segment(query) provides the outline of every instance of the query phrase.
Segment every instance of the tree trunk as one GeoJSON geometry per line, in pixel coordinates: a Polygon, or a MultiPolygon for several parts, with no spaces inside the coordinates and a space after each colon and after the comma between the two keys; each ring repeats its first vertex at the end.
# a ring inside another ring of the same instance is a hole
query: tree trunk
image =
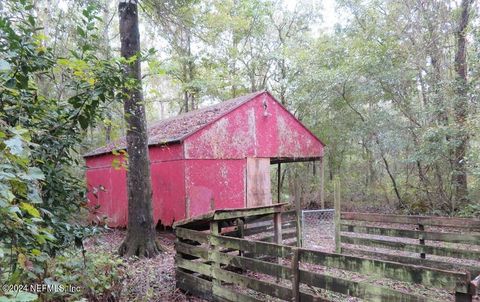
{"type": "MultiPolygon", "coordinates": [[[[431,88],[431,93],[430,102],[433,107],[433,114],[429,122],[446,128],[449,127],[449,123],[447,107],[447,103],[444,96],[445,94],[444,88],[442,84],[445,80],[443,75],[446,73],[443,66],[448,65],[443,60],[440,41],[439,37],[440,33],[438,27],[433,22],[429,22],[426,24],[431,42],[427,49],[427,53],[430,57],[432,69],[432,78],[430,82],[431,88]]],[[[437,196],[436,207],[439,204],[445,204],[450,201],[444,185],[442,174],[443,173],[442,168],[443,165],[451,165],[451,155],[447,162],[440,161],[434,164],[433,167],[435,177],[433,183],[437,196]]],[[[437,8],[434,1],[427,1],[423,2],[420,2],[425,15],[427,19],[432,18],[431,12],[437,8]]],[[[449,143],[451,139],[450,134],[446,134],[445,139],[449,143]]]]}
{"type": "Polygon", "coordinates": [[[190,29],[187,29],[187,55],[188,61],[187,59],[188,75],[188,87],[189,95],[190,107],[191,111],[196,109],[195,98],[196,89],[193,82],[195,77],[195,66],[191,50],[192,38],[192,34],[190,29]]]}
{"type": "Polygon", "coordinates": [[[105,144],[109,144],[111,142],[112,122],[112,116],[111,112],[107,112],[106,115],[106,119],[107,117],[106,123],[104,123],[105,131],[105,144]]]}
{"type": "Polygon", "coordinates": [[[468,110],[467,66],[466,55],[467,48],[466,31],[469,22],[470,6],[473,0],[462,0],[461,7],[461,11],[457,33],[456,31],[457,45],[455,59],[456,84],[455,82],[456,97],[454,107],[455,120],[457,129],[456,143],[453,152],[453,169],[452,180],[453,192],[452,211],[457,210],[460,205],[464,204],[468,201],[467,174],[465,162],[465,158],[468,141],[468,134],[465,128],[465,124],[468,110]]]}
{"type": "Polygon", "coordinates": [[[400,194],[395,178],[392,173],[389,166],[388,162],[384,154],[382,153],[381,152],[381,156],[385,166],[387,173],[389,176],[392,183],[393,188],[399,204],[400,208],[404,208],[404,206],[405,206],[400,194]]]}
{"type": "MultiPolygon", "coordinates": [[[[137,85],[128,85],[124,91],[124,112],[127,125],[127,136],[126,134],[128,159],[127,185],[128,197],[128,218],[127,235],[119,249],[119,254],[127,256],[153,257],[160,252],[160,247],[155,239],[155,227],[151,201],[152,195],[147,133],[146,129],[145,110],[141,85],[141,77],[140,60],[138,59],[125,65],[125,70],[127,77],[135,80],[137,85]]],[[[127,59],[138,54],[140,50],[140,37],[138,25],[138,12],[136,0],[120,0],[119,6],[121,50],[121,56],[127,59]]]]}
{"type": "MultiPolygon", "coordinates": [[[[109,60],[111,57],[111,48],[109,42],[109,14],[110,16],[109,7],[109,1],[106,1],[102,4],[104,5],[103,10],[103,20],[104,26],[103,33],[103,37],[105,45],[104,53],[105,59],[109,60]]],[[[105,130],[105,144],[109,144],[111,142],[112,122],[112,112],[107,110],[106,115],[106,121],[102,122],[105,130]]],[[[112,96],[114,93],[113,88],[112,90],[112,96]]]]}
{"type": "Polygon", "coordinates": [[[397,184],[396,180],[390,168],[390,166],[386,158],[385,154],[379,141],[378,136],[377,138],[376,136],[375,141],[378,146],[380,155],[384,163],[386,171],[390,179],[400,208],[405,208],[405,204],[400,194],[399,188],[397,184]]]}
{"type": "MultiPolygon", "coordinates": [[[[237,27],[231,27],[232,29],[232,44],[231,46],[234,51],[235,49],[235,55],[230,58],[232,61],[231,60],[231,65],[229,73],[229,77],[231,82],[231,96],[232,98],[236,98],[238,92],[236,83],[237,79],[237,56],[236,52],[238,48],[239,40],[240,42],[239,34],[240,34],[236,28],[237,27]]],[[[239,0],[234,0],[233,3],[233,8],[230,13],[230,17],[232,18],[237,17],[239,5],[239,0]]]]}

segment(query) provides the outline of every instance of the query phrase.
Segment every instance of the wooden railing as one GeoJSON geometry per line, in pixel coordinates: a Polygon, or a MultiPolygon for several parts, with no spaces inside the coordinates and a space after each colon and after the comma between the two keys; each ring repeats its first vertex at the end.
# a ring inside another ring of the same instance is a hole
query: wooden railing
{"type": "MultiPolygon", "coordinates": [[[[257,241],[273,242],[275,236],[273,233],[275,228],[273,220],[273,214],[259,218],[245,219],[241,237],[255,237],[257,241]]],[[[297,234],[297,230],[296,212],[293,210],[289,211],[281,212],[282,228],[281,226],[282,236],[282,242],[287,245],[294,246],[297,244],[296,236],[297,234]]],[[[222,235],[235,236],[239,234],[239,229],[231,231],[222,232],[222,235]]]]}
{"type": "Polygon", "coordinates": [[[339,254],[322,252],[279,244],[232,237],[234,234],[223,235],[219,222],[212,222],[210,232],[192,230],[180,227],[176,228],[177,241],[176,246],[176,265],[177,287],[198,296],[211,300],[240,301],[268,301],[270,296],[285,301],[330,301],[328,295],[319,294],[322,290],[360,298],[369,301],[430,301],[434,299],[396,290],[383,286],[361,281],[356,281],[324,273],[322,267],[342,270],[376,278],[383,278],[431,287],[444,289],[457,293],[457,301],[470,301],[476,289],[471,280],[469,272],[451,271],[383,260],[377,260],[339,254]]]}
{"type": "MultiPolygon", "coordinates": [[[[336,243],[341,252],[347,254],[361,254],[369,257],[406,264],[415,265],[445,270],[468,272],[474,279],[469,286],[471,287],[470,292],[474,293],[480,282],[480,265],[480,220],[459,218],[422,216],[410,216],[363,213],[342,212],[337,232],[342,232],[336,236],[340,239],[336,243]],[[462,264],[452,260],[451,258],[477,261],[478,265],[472,264],[462,264]],[[404,254],[400,255],[399,252],[419,253],[417,257],[404,254]]],[[[468,296],[464,301],[471,301],[468,296]]]]}

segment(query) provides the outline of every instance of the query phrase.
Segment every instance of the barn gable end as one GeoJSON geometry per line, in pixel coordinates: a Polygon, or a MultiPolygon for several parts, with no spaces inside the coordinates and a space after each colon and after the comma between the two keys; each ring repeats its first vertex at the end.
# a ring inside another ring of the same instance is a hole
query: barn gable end
{"type": "Polygon", "coordinates": [[[251,157],[284,158],[296,158],[319,157],[323,156],[323,143],[287,110],[268,92],[263,92],[231,111],[185,138],[184,147],[186,159],[237,159],[251,157]]]}

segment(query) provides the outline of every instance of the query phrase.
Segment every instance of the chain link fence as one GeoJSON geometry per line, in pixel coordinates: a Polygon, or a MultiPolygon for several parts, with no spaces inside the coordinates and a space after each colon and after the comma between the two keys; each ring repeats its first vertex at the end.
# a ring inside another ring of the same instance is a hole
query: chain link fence
{"type": "Polygon", "coordinates": [[[334,217],[335,209],[323,209],[321,210],[302,210],[301,220],[302,226],[302,235],[303,247],[327,251],[331,251],[335,249],[335,232],[334,217]]]}

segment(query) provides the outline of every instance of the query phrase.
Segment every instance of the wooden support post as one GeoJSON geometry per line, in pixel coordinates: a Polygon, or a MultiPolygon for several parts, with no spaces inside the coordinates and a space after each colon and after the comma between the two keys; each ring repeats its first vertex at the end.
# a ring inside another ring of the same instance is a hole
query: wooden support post
{"type": "Polygon", "coordinates": [[[475,279],[471,281],[469,285],[469,291],[472,296],[477,297],[479,296],[479,292],[478,290],[480,287],[480,275],[478,275],[478,276],[474,278],[475,279]]]}
{"type": "Polygon", "coordinates": [[[325,207],[324,190],[324,177],[325,179],[323,157],[321,157],[319,161],[319,168],[320,186],[320,204],[322,209],[326,208],[325,207]]]}
{"type": "Polygon", "coordinates": [[[456,292],[455,295],[455,302],[472,302],[473,300],[473,298],[471,294],[469,293],[464,293],[456,292]]]}
{"type": "Polygon", "coordinates": [[[335,234],[335,252],[337,253],[341,253],[341,232],[340,234],[341,228],[340,222],[341,216],[341,211],[340,190],[340,182],[338,178],[336,178],[334,182],[334,210],[335,210],[334,214],[335,234]]]}
{"type": "MultiPolygon", "coordinates": [[[[220,269],[220,263],[216,261],[214,257],[213,256],[214,252],[219,252],[220,248],[212,243],[213,235],[217,236],[219,235],[221,230],[218,221],[211,221],[210,224],[210,248],[208,256],[210,262],[211,260],[211,266],[212,270],[216,269],[220,269]]],[[[215,278],[215,276],[214,272],[212,272],[212,282],[214,286],[221,286],[221,281],[215,278]]]]}
{"type": "MultiPolygon", "coordinates": [[[[244,223],[243,219],[238,218],[236,219],[237,229],[237,233],[238,237],[243,239],[244,237],[244,223]]],[[[243,251],[241,250],[239,250],[239,256],[241,256],[243,255],[243,251]]]]}
{"type": "Polygon", "coordinates": [[[273,218],[274,220],[274,242],[281,245],[283,241],[282,240],[282,217],[281,213],[275,213],[273,218]]]}
{"type": "MultiPolygon", "coordinates": [[[[182,268],[179,268],[177,265],[178,259],[184,258],[183,257],[184,254],[179,252],[176,252],[176,256],[174,258],[175,267],[179,270],[182,270],[182,268]]],[[[175,250],[177,250],[178,243],[180,242],[180,238],[176,237],[175,242],[175,250]]]]}
{"type": "MultiPolygon", "coordinates": [[[[425,243],[424,234],[422,234],[424,233],[420,234],[419,240],[419,244],[421,245],[425,245],[425,243]]],[[[425,229],[423,224],[418,224],[418,230],[420,231],[424,231],[425,229]]],[[[420,253],[420,258],[425,259],[426,259],[426,254],[424,253],[420,253]]]]}
{"type": "Polygon", "coordinates": [[[277,166],[277,203],[281,203],[281,163],[278,163],[277,166]]]}
{"type": "MultiPolygon", "coordinates": [[[[274,227],[274,242],[277,244],[281,245],[283,244],[282,233],[282,217],[281,213],[275,213],[273,217],[274,227]]],[[[277,257],[277,263],[280,264],[281,264],[281,258],[279,257],[277,257]]],[[[277,277],[277,282],[281,280],[279,279],[281,278],[277,277]]]]}
{"type": "Polygon", "coordinates": [[[299,302],[300,300],[300,290],[299,269],[299,252],[298,248],[292,248],[292,260],[291,264],[292,276],[292,302],[299,302]]]}
{"type": "Polygon", "coordinates": [[[294,181],[294,194],[295,202],[296,222],[296,229],[297,245],[298,247],[302,247],[302,234],[301,207],[301,194],[298,181],[296,178],[294,181]]]}

